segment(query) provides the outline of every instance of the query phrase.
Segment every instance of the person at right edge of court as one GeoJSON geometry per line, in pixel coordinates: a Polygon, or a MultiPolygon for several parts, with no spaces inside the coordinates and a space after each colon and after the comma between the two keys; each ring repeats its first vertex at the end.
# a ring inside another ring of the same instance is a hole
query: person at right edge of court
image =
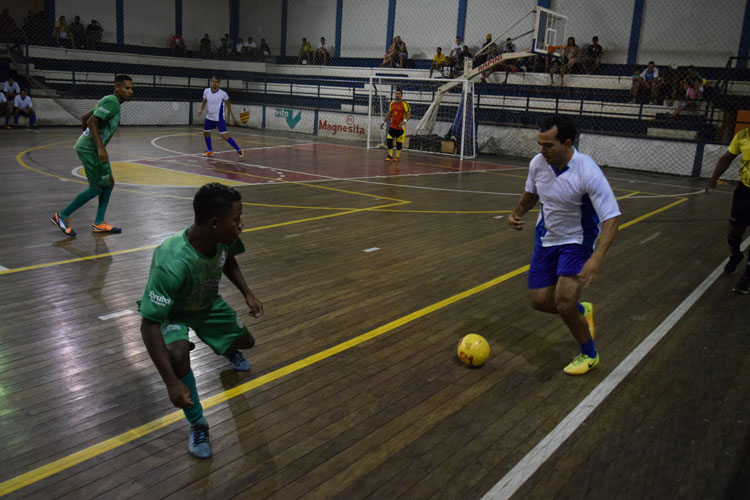
{"type": "Polygon", "coordinates": [[[613,192],[600,167],[589,156],[579,153],[573,145],[577,134],[576,126],[569,118],[556,115],[543,120],[539,130],[538,141],[541,151],[531,160],[524,193],[507,221],[514,230],[522,230],[525,223],[519,219],[541,201],[541,205],[536,227],[536,241],[530,264],[528,279],[528,295],[533,309],[559,315],[580,345],[580,353],[563,370],[568,375],[582,375],[599,366],[599,355],[594,345],[595,332],[592,303],[579,301],[582,289],[596,280],[603,258],[618,230],[618,217],[621,213],[613,192]]]}
{"type": "MultiPolygon", "coordinates": [[[[741,161],[739,173],[740,181],[735,189],[731,209],[727,238],[731,253],[728,261],[724,268],[725,275],[730,275],[735,272],[743,259],[743,254],[740,248],[741,241],[746,228],[750,223],[750,128],[746,128],[736,133],[727,150],[720,158],[716,164],[711,178],[705,190],[707,194],[714,190],[721,175],[725,172],[736,157],[741,154],[741,161]]],[[[750,259],[749,257],[744,273],[733,289],[734,293],[747,294],[750,288],[750,259]]]]}

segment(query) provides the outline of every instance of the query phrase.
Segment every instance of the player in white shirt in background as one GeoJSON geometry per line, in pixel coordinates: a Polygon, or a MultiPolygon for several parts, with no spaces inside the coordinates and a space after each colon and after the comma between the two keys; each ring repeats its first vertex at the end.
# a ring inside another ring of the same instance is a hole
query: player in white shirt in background
{"type": "Polygon", "coordinates": [[[210,87],[205,89],[203,94],[203,98],[198,115],[202,115],[204,108],[207,108],[207,116],[204,122],[204,138],[207,149],[203,156],[212,158],[214,154],[212,149],[211,130],[218,127],[221,137],[225,140],[236,150],[240,157],[244,157],[244,153],[232,138],[228,135],[226,118],[230,116],[230,103],[228,94],[219,87],[220,80],[217,76],[211,77],[210,87]]]}
{"type": "Polygon", "coordinates": [[[14,99],[14,125],[18,125],[18,120],[21,115],[28,117],[30,127],[36,127],[36,117],[31,98],[26,94],[26,90],[24,88],[14,99]]]}
{"type": "Polygon", "coordinates": [[[618,226],[617,222],[620,211],[614,195],[600,167],[588,156],[577,152],[573,144],[577,133],[575,125],[569,118],[556,115],[547,119],[541,124],[537,139],[542,151],[531,160],[524,194],[507,221],[513,229],[521,230],[525,223],[519,219],[541,200],[541,205],[536,227],[536,242],[530,265],[528,281],[528,293],[533,309],[560,315],[580,345],[581,351],[564,370],[568,375],[581,375],[599,365],[599,356],[594,346],[593,306],[589,302],[578,303],[583,287],[595,281],[604,255],[614,239],[618,226]]]}

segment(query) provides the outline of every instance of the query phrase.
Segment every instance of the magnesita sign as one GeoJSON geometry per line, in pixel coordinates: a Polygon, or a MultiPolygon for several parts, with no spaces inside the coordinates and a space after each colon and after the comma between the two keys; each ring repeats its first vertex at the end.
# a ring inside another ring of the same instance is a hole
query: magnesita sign
{"type": "Polygon", "coordinates": [[[320,112],[318,119],[318,135],[323,136],[362,140],[366,139],[367,129],[367,116],[363,115],[336,113],[330,112],[320,112]]]}

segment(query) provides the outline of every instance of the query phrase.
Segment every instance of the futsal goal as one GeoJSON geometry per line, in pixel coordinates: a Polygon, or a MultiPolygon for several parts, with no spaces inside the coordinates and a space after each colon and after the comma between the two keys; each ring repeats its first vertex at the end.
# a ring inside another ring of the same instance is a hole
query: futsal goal
{"type": "Polygon", "coordinates": [[[479,51],[473,59],[467,58],[463,61],[463,74],[461,78],[436,80],[412,78],[371,77],[368,90],[369,115],[368,126],[368,148],[380,146],[385,140],[375,128],[379,123],[372,117],[384,118],[397,88],[403,91],[403,98],[412,108],[412,119],[420,120],[414,128],[406,130],[408,146],[404,149],[455,155],[462,159],[477,156],[478,115],[477,102],[481,96],[476,94],[474,84],[477,77],[486,76],[507,61],[538,58],[559,54],[565,42],[567,17],[543,7],[537,7],[529,11],[479,51]]]}

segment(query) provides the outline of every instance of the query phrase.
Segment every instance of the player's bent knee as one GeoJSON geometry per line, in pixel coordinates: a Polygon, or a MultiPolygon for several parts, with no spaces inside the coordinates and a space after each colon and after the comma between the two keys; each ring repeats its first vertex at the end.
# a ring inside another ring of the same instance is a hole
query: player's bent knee
{"type": "Polygon", "coordinates": [[[190,343],[186,340],[178,340],[167,345],[170,357],[170,361],[178,378],[181,378],[188,374],[190,370],[190,343]]]}
{"type": "Polygon", "coordinates": [[[248,349],[252,348],[255,344],[255,340],[253,336],[249,332],[244,336],[240,337],[235,340],[232,347],[236,349],[248,349]]]}
{"type": "Polygon", "coordinates": [[[528,290],[528,296],[529,302],[532,308],[536,310],[548,312],[549,306],[546,294],[540,294],[537,290],[528,290]]]}
{"type": "Polygon", "coordinates": [[[558,313],[564,316],[576,313],[578,313],[577,303],[574,301],[567,298],[559,298],[555,300],[555,307],[558,313]]]}

